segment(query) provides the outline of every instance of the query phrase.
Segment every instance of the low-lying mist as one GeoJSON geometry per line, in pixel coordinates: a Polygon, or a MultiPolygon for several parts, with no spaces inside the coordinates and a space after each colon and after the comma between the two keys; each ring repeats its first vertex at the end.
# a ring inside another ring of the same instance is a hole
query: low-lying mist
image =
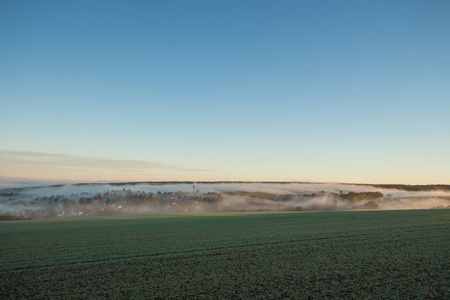
{"type": "Polygon", "coordinates": [[[386,210],[397,209],[419,209],[450,208],[450,190],[419,188],[415,191],[409,191],[399,186],[382,187],[367,185],[307,183],[137,183],[123,184],[117,183],[105,184],[71,184],[37,187],[0,189],[0,216],[18,216],[24,218],[45,218],[96,215],[144,213],[198,212],[221,211],[300,211],[323,210],[380,209],[386,210]]]}

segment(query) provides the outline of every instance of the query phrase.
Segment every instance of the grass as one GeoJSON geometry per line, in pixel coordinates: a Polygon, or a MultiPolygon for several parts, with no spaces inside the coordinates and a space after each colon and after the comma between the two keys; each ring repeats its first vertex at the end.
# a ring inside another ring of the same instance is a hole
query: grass
{"type": "Polygon", "coordinates": [[[450,242],[449,231],[450,215],[448,210],[413,210],[405,211],[318,212],[292,213],[251,213],[185,214],[134,216],[121,216],[56,220],[1,222],[0,227],[0,299],[25,298],[196,298],[206,299],[231,298],[400,298],[449,298],[450,242]]]}

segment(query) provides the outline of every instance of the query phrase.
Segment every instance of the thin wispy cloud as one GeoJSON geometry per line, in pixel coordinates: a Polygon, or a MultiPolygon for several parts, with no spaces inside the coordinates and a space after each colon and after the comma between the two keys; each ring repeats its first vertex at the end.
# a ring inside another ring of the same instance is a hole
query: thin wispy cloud
{"type": "Polygon", "coordinates": [[[106,174],[110,174],[110,177],[121,177],[124,175],[130,176],[153,175],[160,173],[175,172],[206,172],[211,171],[202,169],[172,164],[168,164],[139,160],[130,160],[94,157],[63,154],[8,150],[0,150],[0,167],[5,173],[0,175],[9,176],[8,172],[31,170],[57,174],[72,174],[77,175],[97,173],[106,174]]]}

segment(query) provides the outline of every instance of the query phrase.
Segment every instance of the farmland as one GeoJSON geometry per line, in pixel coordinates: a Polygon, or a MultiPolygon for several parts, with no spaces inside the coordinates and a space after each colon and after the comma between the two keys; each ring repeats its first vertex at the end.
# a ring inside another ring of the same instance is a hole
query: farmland
{"type": "Polygon", "coordinates": [[[450,215],[449,210],[405,210],[401,211],[356,211],[336,212],[242,213],[177,214],[134,216],[110,216],[90,218],[19,221],[1,222],[0,227],[0,299],[23,298],[197,298],[206,299],[229,298],[413,298],[450,298],[450,215]]]}

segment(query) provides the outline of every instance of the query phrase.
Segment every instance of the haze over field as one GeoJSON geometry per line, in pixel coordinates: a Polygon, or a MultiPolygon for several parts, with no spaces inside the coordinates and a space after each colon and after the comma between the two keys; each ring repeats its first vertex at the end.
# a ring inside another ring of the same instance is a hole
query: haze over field
{"type": "Polygon", "coordinates": [[[431,184],[450,184],[450,2],[445,0],[429,1],[183,1],[28,1],[2,0],[0,6],[0,175],[11,179],[20,178],[36,182],[163,181],[185,180],[190,181],[284,181],[431,184]]]}
{"type": "Polygon", "coordinates": [[[19,188],[10,188],[0,189],[0,218],[7,219],[13,216],[27,218],[80,217],[98,215],[199,212],[236,211],[299,211],[367,209],[373,210],[382,209],[386,210],[397,209],[439,209],[450,208],[450,186],[399,186],[385,187],[365,185],[308,183],[197,183],[193,182],[177,183],[138,183],[119,183],[75,184],[19,188]]]}

